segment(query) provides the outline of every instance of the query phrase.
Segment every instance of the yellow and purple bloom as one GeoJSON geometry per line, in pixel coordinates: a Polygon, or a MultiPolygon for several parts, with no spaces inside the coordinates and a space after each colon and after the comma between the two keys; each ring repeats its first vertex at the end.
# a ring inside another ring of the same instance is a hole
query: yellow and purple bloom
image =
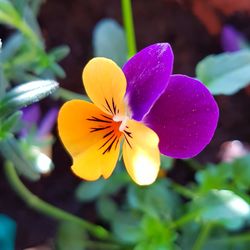
{"type": "Polygon", "coordinates": [[[60,138],[73,159],[72,171],[78,176],[86,180],[96,180],[102,176],[106,179],[112,174],[119,156],[121,142],[124,163],[127,170],[132,179],[140,185],[147,185],[154,182],[158,174],[160,166],[160,153],[176,158],[188,158],[197,155],[210,141],[214,133],[217,124],[219,113],[217,105],[213,97],[202,83],[195,79],[182,75],[172,75],[173,61],[173,53],[169,43],[158,43],[145,48],[132,57],[121,69],[111,60],[104,58],[95,58],[88,62],[83,71],[83,81],[86,92],[93,103],[80,100],[73,100],[64,104],[59,113],[58,120],[58,126],[60,138]]]}

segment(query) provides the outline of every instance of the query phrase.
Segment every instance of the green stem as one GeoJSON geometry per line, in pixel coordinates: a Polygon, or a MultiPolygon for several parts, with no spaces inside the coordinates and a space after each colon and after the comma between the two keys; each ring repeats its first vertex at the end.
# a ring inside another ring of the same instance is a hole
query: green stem
{"type": "Polygon", "coordinates": [[[197,196],[196,194],[187,188],[171,180],[170,181],[170,185],[173,190],[181,195],[186,198],[193,199],[197,196]]]}
{"type": "Polygon", "coordinates": [[[196,240],[192,249],[193,250],[202,250],[205,243],[211,231],[212,227],[212,223],[208,223],[204,225],[201,230],[200,234],[199,234],[197,239],[196,240]]]}
{"type": "Polygon", "coordinates": [[[52,205],[42,200],[29,191],[26,187],[21,181],[15,169],[15,168],[11,162],[7,162],[4,166],[6,176],[10,184],[13,189],[21,199],[25,201],[28,206],[37,211],[48,216],[61,221],[69,221],[73,223],[77,224],[81,226],[87,230],[94,236],[100,239],[111,239],[110,233],[104,228],[100,226],[95,225],[80,218],[63,210],[52,205]]]}
{"type": "Polygon", "coordinates": [[[171,227],[174,229],[178,228],[184,225],[190,221],[193,221],[197,216],[197,211],[193,211],[193,212],[188,213],[184,215],[172,223],[171,227]]]}
{"type": "Polygon", "coordinates": [[[133,19],[132,11],[131,0],[121,0],[122,8],[123,22],[126,34],[126,37],[128,49],[128,58],[132,57],[136,52],[136,44],[133,19]]]}
{"type": "Polygon", "coordinates": [[[213,239],[209,242],[218,243],[230,244],[246,241],[250,241],[250,234],[248,231],[247,233],[243,233],[239,235],[231,235],[227,237],[224,237],[216,239],[213,239]]]}
{"type": "Polygon", "coordinates": [[[33,44],[38,45],[38,47],[42,47],[42,43],[40,42],[38,37],[26,23],[25,21],[21,21],[17,26],[16,24],[16,28],[20,30],[26,37],[28,37],[33,44]]]}
{"type": "MultiPolygon", "coordinates": [[[[5,24],[5,23],[17,29],[21,32],[22,32],[24,36],[28,38],[32,44],[40,46],[42,45],[35,33],[32,30],[26,23],[19,15],[14,17],[10,15],[7,14],[9,13],[4,13],[4,12],[0,10],[0,22],[5,24]]],[[[33,49],[33,46],[31,46],[31,49],[33,49]]]]}
{"type": "Polygon", "coordinates": [[[82,95],[69,90],[65,89],[61,87],[60,87],[56,93],[53,95],[57,98],[60,98],[67,101],[74,99],[79,99],[89,101],[89,99],[86,95],[82,95]]]}
{"type": "Polygon", "coordinates": [[[96,250],[100,249],[105,250],[103,249],[112,250],[123,249],[123,247],[118,245],[113,244],[104,242],[88,241],[84,241],[85,247],[89,249],[93,249],[96,250]]]}

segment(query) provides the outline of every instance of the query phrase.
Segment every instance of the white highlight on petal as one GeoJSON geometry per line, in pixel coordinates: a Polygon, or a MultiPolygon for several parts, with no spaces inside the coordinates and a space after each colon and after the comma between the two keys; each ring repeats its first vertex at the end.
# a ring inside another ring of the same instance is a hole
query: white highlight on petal
{"type": "Polygon", "coordinates": [[[156,171],[158,163],[148,155],[144,152],[142,151],[137,153],[133,160],[134,171],[134,175],[136,179],[136,182],[140,185],[149,185],[153,183],[157,177],[158,171],[156,171]]]}

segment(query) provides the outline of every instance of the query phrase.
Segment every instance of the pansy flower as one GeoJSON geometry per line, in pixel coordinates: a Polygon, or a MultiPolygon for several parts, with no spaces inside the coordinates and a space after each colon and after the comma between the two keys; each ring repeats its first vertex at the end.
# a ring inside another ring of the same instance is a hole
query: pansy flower
{"type": "Polygon", "coordinates": [[[214,99],[205,86],[197,80],[183,75],[172,75],[173,59],[173,51],[168,43],[158,43],[145,48],[132,57],[121,70],[112,60],[104,58],[95,58],[89,61],[83,71],[83,81],[85,89],[92,103],[81,100],[73,100],[65,103],[59,112],[58,121],[58,126],[60,138],[73,159],[72,171],[78,176],[86,180],[96,180],[102,176],[107,179],[112,173],[119,158],[120,147],[121,149],[125,166],[132,179],[140,185],[147,185],[155,182],[160,166],[160,153],[176,158],[188,158],[197,155],[210,141],[214,133],[218,119],[218,108],[214,99]]]}

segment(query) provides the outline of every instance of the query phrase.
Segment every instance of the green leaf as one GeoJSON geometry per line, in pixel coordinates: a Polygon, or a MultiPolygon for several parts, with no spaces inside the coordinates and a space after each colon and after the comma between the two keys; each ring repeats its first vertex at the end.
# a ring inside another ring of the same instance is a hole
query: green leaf
{"type": "Polygon", "coordinates": [[[35,171],[33,167],[33,163],[29,161],[25,158],[25,154],[20,146],[18,141],[13,137],[14,138],[8,138],[2,141],[0,141],[0,152],[2,155],[6,160],[10,160],[14,165],[18,172],[20,174],[24,176],[30,180],[35,181],[39,179],[40,178],[40,174],[36,171],[35,171]]]}
{"type": "Polygon", "coordinates": [[[37,80],[39,81],[35,81],[20,85],[14,88],[6,94],[4,98],[0,101],[0,115],[6,114],[4,115],[6,115],[11,113],[17,110],[27,106],[42,99],[51,94],[57,89],[59,85],[57,82],[50,80],[37,80]]]}
{"type": "Polygon", "coordinates": [[[107,221],[112,221],[118,210],[116,203],[110,198],[109,198],[105,196],[104,197],[100,197],[96,202],[98,215],[103,219],[107,221]]]}
{"type": "Polygon", "coordinates": [[[177,195],[169,189],[165,180],[160,180],[150,186],[146,187],[142,187],[133,185],[134,186],[129,186],[128,191],[128,203],[133,209],[137,209],[153,217],[162,218],[166,220],[170,220],[173,217],[178,213],[178,209],[180,206],[180,201],[177,195]]]}
{"type": "Polygon", "coordinates": [[[199,224],[193,221],[190,221],[190,222],[183,224],[180,229],[181,231],[181,237],[178,237],[178,243],[181,249],[188,250],[188,249],[192,249],[192,247],[194,244],[197,238],[201,228],[199,224]]]}
{"type": "MultiPolygon", "coordinates": [[[[128,175],[124,171],[120,172],[116,171],[115,172],[108,180],[100,179],[94,182],[84,182],[80,183],[77,189],[75,194],[77,199],[80,201],[85,202],[93,201],[93,200],[98,198],[101,196],[106,196],[115,194],[128,183],[130,182],[128,175]]],[[[118,167],[117,165],[116,168],[118,167]]]]}
{"type": "Polygon", "coordinates": [[[4,94],[5,96],[6,87],[8,84],[6,78],[5,78],[3,70],[1,60],[0,63],[0,99],[3,98],[4,94]]]}
{"type": "MultiPolygon", "coordinates": [[[[216,239],[211,239],[207,240],[203,247],[203,250],[213,250],[217,249],[222,250],[248,250],[249,248],[249,244],[246,240],[244,243],[244,240],[239,240],[234,242],[230,242],[231,238],[229,234],[228,236],[221,237],[225,239],[226,240],[221,240],[221,238],[219,237],[214,238],[216,239]]],[[[236,237],[239,235],[232,235],[236,237]]],[[[239,236],[240,238],[240,235],[239,236]]]]}
{"type": "Polygon", "coordinates": [[[0,119],[0,141],[4,139],[11,134],[17,125],[20,121],[21,115],[22,117],[22,113],[21,111],[17,111],[5,119],[3,120],[0,119]]]}
{"type": "Polygon", "coordinates": [[[195,177],[199,185],[198,189],[202,193],[209,191],[211,189],[236,189],[240,191],[246,191],[250,190],[250,154],[243,157],[235,159],[233,162],[227,163],[222,163],[215,165],[209,164],[205,169],[201,170],[196,173],[195,177]]]}
{"type": "Polygon", "coordinates": [[[143,233],[140,229],[140,217],[135,214],[133,214],[122,212],[120,212],[115,215],[113,220],[112,221],[112,230],[115,235],[115,237],[120,241],[129,244],[133,243],[137,243],[142,237],[143,239],[143,233]]]}
{"type": "Polygon", "coordinates": [[[80,226],[74,223],[68,222],[63,222],[59,224],[59,225],[56,238],[56,249],[65,250],[70,250],[68,249],[77,250],[82,250],[86,249],[85,247],[86,233],[84,229],[80,226]]]}
{"type": "Polygon", "coordinates": [[[140,227],[140,231],[142,231],[143,238],[140,240],[139,244],[136,245],[135,249],[137,250],[150,249],[169,250],[173,250],[178,249],[175,245],[174,243],[176,239],[176,232],[172,229],[170,228],[168,224],[161,220],[148,216],[144,216],[141,221],[140,227]]]}
{"type": "Polygon", "coordinates": [[[9,0],[13,5],[13,7],[21,14],[19,15],[23,15],[24,9],[27,5],[28,0],[9,0]]]}
{"type": "Polygon", "coordinates": [[[35,15],[32,11],[32,9],[28,6],[30,5],[26,5],[24,9],[23,17],[25,20],[25,21],[27,24],[37,36],[42,42],[43,43],[44,43],[43,40],[42,33],[39,26],[38,22],[35,15]]]}
{"type": "Polygon", "coordinates": [[[197,219],[201,219],[205,223],[211,222],[220,224],[226,227],[227,229],[236,230],[240,229],[244,224],[250,217],[250,208],[248,203],[239,196],[231,191],[227,190],[211,190],[211,191],[193,201],[191,208],[192,210],[197,209],[201,209],[197,219]]]}
{"type": "Polygon", "coordinates": [[[42,44],[40,40],[30,27],[28,26],[26,22],[20,14],[15,8],[10,1],[6,0],[0,0],[0,22],[11,26],[19,30],[29,39],[32,44],[40,47],[42,44]]]}
{"type": "Polygon", "coordinates": [[[61,66],[56,63],[53,63],[50,67],[51,70],[55,75],[56,76],[60,78],[65,78],[66,75],[65,72],[61,66]]]}
{"type": "Polygon", "coordinates": [[[241,89],[247,86],[250,82],[250,50],[242,50],[235,52],[228,53],[224,53],[217,55],[211,55],[199,62],[196,68],[196,72],[197,78],[203,82],[214,95],[222,94],[227,95],[231,95],[235,93],[241,89]]]}
{"type": "Polygon", "coordinates": [[[64,46],[59,46],[53,49],[49,52],[49,56],[53,57],[54,61],[59,61],[63,59],[69,54],[70,50],[71,49],[67,46],[63,45],[64,46]]]}
{"type": "Polygon", "coordinates": [[[102,194],[103,189],[106,184],[106,181],[103,179],[99,179],[99,180],[92,182],[84,182],[80,183],[76,190],[76,192],[75,194],[77,199],[82,202],[87,202],[92,201],[102,194]]]}
{"type": "Polygon", "coordinates": [[[103,190],[103,194],[106,195],[112,195],[116,194],[124,187],[129,183],[130,183],[130,179],[126,171],[117,171],[119,166],[119,165],[123,165],[123,162],[118,162],[116,169],[114,173],[107,181],[106,179],[106,184],[103,190]]]}
{"type": "Polygon", "coordinates": [[[13,25],[19,21],[20,17],[20,15],[19,14],[11,3],[10,1],[6,0],[0,0],[0,22],[1,22],[13,25]]]}
{"type": "Polygon", "coordinates": [[[219,163],[221,164],[214,165],[210,164],[205,167],[204,169],[197,172],[196,173],[195,177],[199,185],[199,190],[201,193],[205,193],[212,189],[227,189],[233,177],[232,166],[230,163],[219,163]]]}
{"type": "Polygon", "coordinates": [[[93,39],[94,55],[97,56],[106,57],[111,59],[121,66],[126,62],[127,58],[127,49],[125,35],[124,31],[122,28],[115,20],[111,19],[102,19],[96,26],[93,33],[93,39]]]}
{"type": "Polygon", "coordinates": [[[45,2],[42,0],[34,0],[36,1],[31,1],[29,4],[31,9],[35,16],[37,16],[41,7],[41,5],[45,2]]]}
{"type": "Polygon", "coordinates": [[[3,62],[7,62],[11,59],[10,58],[14,56],[20,48],[23,43],[24,43],[24,39],[23,35],[18,32],[16,32],[7,39],[4,44],[2,51],[0,55],[0,60],[3,62]]]}
{"type": "Polygon", "coordinates": [[[250,190],[250,154],[247,155],[241,158],[235,160],[232,164],[232,169],[233,181],[237,189],[244,191],[246,191],[250,190]]]}

